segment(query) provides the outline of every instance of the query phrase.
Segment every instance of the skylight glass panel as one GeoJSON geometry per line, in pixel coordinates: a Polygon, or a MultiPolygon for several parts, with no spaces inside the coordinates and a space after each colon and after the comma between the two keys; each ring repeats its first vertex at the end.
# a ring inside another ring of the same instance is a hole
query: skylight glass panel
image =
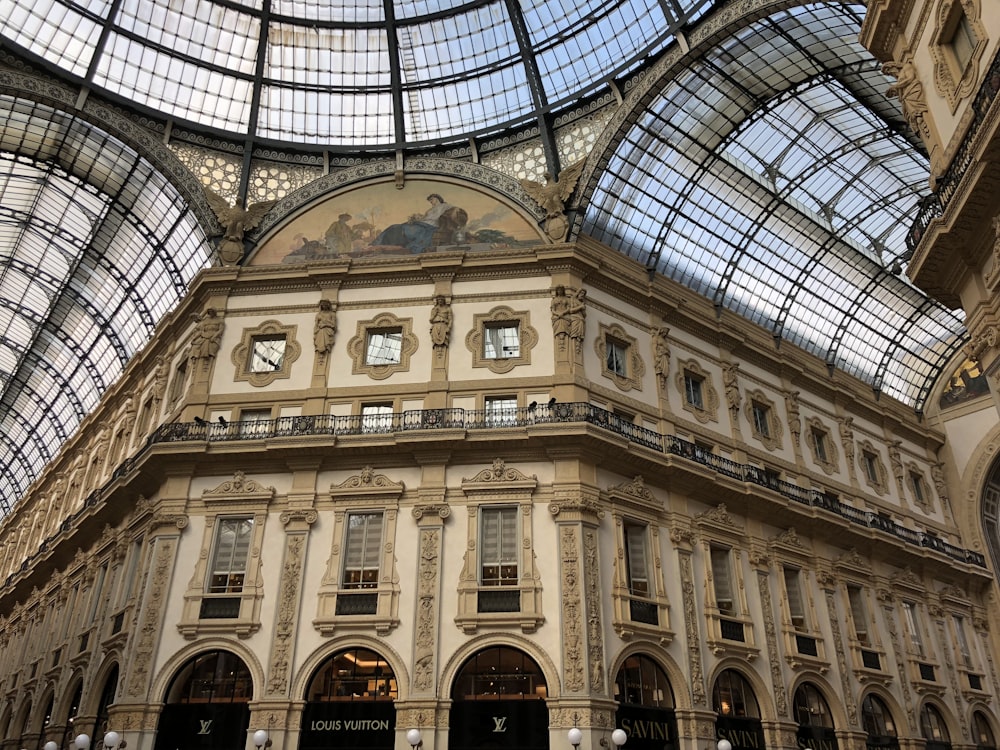
{"type": "Polygon", "coordinates": [[[475,75],[494,67],[520,60],[520,52],[511,23],[502,4],[494,4],[475,8],[463,13],[411,26],[401,26],[398,30],[401,61],[401,73],[404,84],[436,81],[455,76],[475,75]]]}
{"type": "Polygon", "coordinates": [[[294,84],[316,88],[317,100],[326,96],[325,89],[356,91],[361,94],[367,88],[388,86],[391,81],[387,36],[383,28],[311,28],[296,24],[272,23],[268,34],[265,78],[277,85],[294,84]]]}
{"type": "Polygon", "coordinates": [[[258,17],[208,0],[185,0],[181,3],[169,0],[123,0],[117,19],[120,32],[133,34],[151,47],[159,47],[179,57],[193,58],[206,66],[222,68],[250,76],[254,71],[258,40],[260,36],[260,21],[258,17]]]}
{"type": "MultiPolygon", "coordinates": [[[[72,75],[83,77],[93,56],[101,31],[100,26],[92,19],[81,13],[79,7],[49,0],[34,0],[30,2],[5,2],[0,17],[0,33],[6,38],[65,70],[72,75]]],[[[96,10],[103,15],[107,7],[106,3],[95,3],[96,10]]]]}
{"type": "Polygon", "coordinates": [[[388,90],[353,93],[325,93],[321,95],[293,88],[265,86],[262,93],[258,135],[268,138],[313,142],[330,142],[340,145],[373,145],[392,141],[394,137],[391,94],[388,90]]]}
{"type": "Polygon", "coordinates": [[[371,23],[380,24],[384,22],[384,4],[379,0],[356,0],[350,3],[335,3],[328,0],[272,0],[271,9],[273,14],[303,21],[359,23],[371,23]]]}
{"type": "Polygon", "coordinates": [[[590,88],[597,81],[616,74],[623,65],[646,51],[653,35],[623,34],[621,30],[642,28],[662,30],[669,28],[660,4],[654,1],[635,0],[618,3],[573,3],[565,1],[542,3],[524,8],[525,22],[536,50],[536,61],[550,102],[559,100],[577,91],[590,88]],[[552,18],[551,14],[560,12],[564,16],[552,18]]]}
{"type": "Polygon", "coordinates": [[[106,49],[94,78],[95,83],[138,104],[155,108],[167,115],[197,122],[208,127],[246,132],[252,96],[251,81],[225,72],[210,69],[196,63],[173,56],[113,32],[108,38],[106,49]]]}

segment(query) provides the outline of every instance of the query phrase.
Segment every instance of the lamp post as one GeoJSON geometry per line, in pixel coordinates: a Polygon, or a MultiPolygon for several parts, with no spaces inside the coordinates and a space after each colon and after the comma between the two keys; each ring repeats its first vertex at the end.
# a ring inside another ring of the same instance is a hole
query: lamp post
{"type": "Polygon", "coordinates": [[[722,739],[718,741],[716,746],[717,750],[732,750],[732,743],[725,739],[722,739]]]}
{"type": "Polygon", "coordinates": [[[420,730],[415,728],[409,729],[406,734],[406,738],[408,743],[414,750],[422,744],[422,736],[420,730]]]}
{"type": "Polygon", "coordinates": [[[76,750],[89,750],[91,742],[90,737],[86,734],[79,734],[74,739],[73,744],[76,750]]]}
{"type": "Polygon", "coordinates": [[[253,742],[257,750],[261,750],[262,748],[271,746],[271,742],[267,732],[263,728],[258,730],[253,733],[253,742]]]}
{"type": "Polygon", "coordinates": [[[43,750],[58,750],[58,745],[55,741],[49,740],[43,746],[43,750]]]}
{"type": "Polygon", "coordinates": [[[628,738],[627,734],[622,728],[617,728],[612,732],[611,737],[612,742],[616,749],[621,748],[621,746],[625,744],[628,738]]]}
{"type": "Polygon", "coordinates": [[[574,750],[578,750],[580,744],[581,744],[583,735],[581,729],[574,727],[567,732],[567,741],[573,746],[574,750]]]}
{"type": "Polygon", "coordinates": [[[127,743],[117,731],[108,731],[104,736],[103,741],[104,747],[108,750],[123,750],[127,747],[127,743]]]}

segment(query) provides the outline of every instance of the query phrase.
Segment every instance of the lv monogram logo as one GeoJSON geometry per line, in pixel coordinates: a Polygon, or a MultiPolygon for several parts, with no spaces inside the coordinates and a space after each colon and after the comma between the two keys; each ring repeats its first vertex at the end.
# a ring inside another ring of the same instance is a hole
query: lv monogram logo
{"type": "Polygon", "coordinates": [[[200,726],[199,735],[207,735],[211,733],[212,724],[214,720],[207,720],[199,719],[200,726]]]}
{"type": "Polygon", "coordinates": [[[493,716],[494,726],[493,733],[505,733],[506,731],[507,716],[499,717],[493,716]]]}

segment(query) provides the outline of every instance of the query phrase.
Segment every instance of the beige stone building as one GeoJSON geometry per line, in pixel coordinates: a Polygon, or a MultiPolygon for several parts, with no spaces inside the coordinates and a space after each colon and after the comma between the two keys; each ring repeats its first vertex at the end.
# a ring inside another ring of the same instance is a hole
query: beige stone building
{"type": "Polygon", "coordinates": [[[1000,12],[974,0],[901,3],[829,4],[668,2],[603,8],[480,3],[329,10],[278,3],[82,7],[12,2],[0,67],[1,138],[8,259],[0,289],[12,319],[1,342],[5,514],[0,520],[0,746],[6,749],[240,750],[547,748],[694,750],[994,750],[1000,728],[996,566],[1000,564],[993,268],[997,203],[991,184],[1000,12]]]}

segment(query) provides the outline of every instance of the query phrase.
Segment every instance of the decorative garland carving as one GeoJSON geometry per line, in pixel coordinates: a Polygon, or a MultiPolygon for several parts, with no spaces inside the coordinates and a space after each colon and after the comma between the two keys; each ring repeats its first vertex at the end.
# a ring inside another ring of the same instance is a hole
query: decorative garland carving
{"type": "Polygon", "coordinates": [[[145,695],[150,674],[156,643],[162,631],[163,620],[167,599],[167,585],[170,571],[173,566],[177,537],[160,537],[154,542],[156,549],[145,600],[144,612],[141,618],[141,622],[135,631],[138,635],[134,650],[134,655],[130,661],[127,694],[132,697],[138,698],[145,695]]]}
{"type": "Polygon", "coordinates": [[[830,621],[833,640],[842,687],[842,694],[850,726],[857,726],[857,704],[849,675],[849,667],[840,628],[840,618],[837,613],[835,589],[831,587],[825,589],[826,604],[827,610],[831,615],[830,621]]]}
{"type": "Polygon", "coordinates": [[[587,528],[584,532],[584,572],[587,594],[586,600],[587,618],[588,652],[590,668],[590,688],[592,692],[601,693],[605,690],[603,628],[600,607],[602,600],[600,585],[600,574],[597,553],[598,549],[595,529],[587,528]]]}
{"type": "Polygon", "coordinates": [[[438,618],[437,590],[439,577],[441,533],[440,528],[425,528],[420,531],[420,553],[418,573],[418,603],[415,632],[413,671],[415,688],[420,691],[431,691],[434,684],[437,622],[438,618]]]}
{"type": "Polygon", "coordinates": [[[779,716],[788,716],[788,710],[787,699],[779,656],[778,642],[769,582],[769,573],[765,570],[760,570],[758,574],[758,587],[764,618],[764,629],[769,659],[769,664],[774,690],[775,709],[779,716]]]}
{"type": "Polygon", "coordinates": [[[562,565],[563,658],[565,687],[568,693],[581,692],[584,687],[583,644],[581,594],[579,578],[579,563],[577,527],[567,525],[560,528],[560,557],[562,565]]]}
{"type": "MultiPolygon", "coordinates": [[[[285,553],[278,598],[278,610],[270,657],[271,667],[267,682],[267,694],[271,696],[284,695],[288,690],[291,654],[295,639],[304,555],[306,543],[306,533],[296,532],[286,535],[285,553]]],[[[282,513],[282,521],[286,523],[285,519],[286,513],[282,513]]]]}
{"type": "MultiPolygon", "coordinates": [[[[679,571],[683,595],[683,606],[692,700],[693,706],[705,706],[707,699],[702,663],[702,649],[700,631],[698,626],[693,571],[690,551],[678,551],[679,571]]],[[[670,534],[674,535],[674,528],[670,534]]]]}

